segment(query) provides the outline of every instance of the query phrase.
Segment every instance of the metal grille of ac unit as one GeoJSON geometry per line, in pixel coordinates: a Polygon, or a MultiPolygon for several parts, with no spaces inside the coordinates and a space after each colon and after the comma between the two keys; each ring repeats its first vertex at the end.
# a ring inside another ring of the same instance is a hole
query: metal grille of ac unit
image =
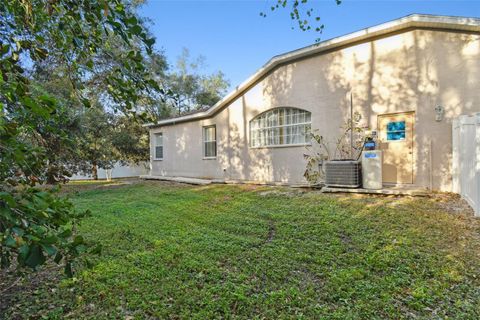
{"type": "Polygon", "coordinates": [[[362,177],[361,176],[361,161],[326,161],[325,164],[325,185],[331,187],[339,187],[356,188],[361,186],[362,177]]]}

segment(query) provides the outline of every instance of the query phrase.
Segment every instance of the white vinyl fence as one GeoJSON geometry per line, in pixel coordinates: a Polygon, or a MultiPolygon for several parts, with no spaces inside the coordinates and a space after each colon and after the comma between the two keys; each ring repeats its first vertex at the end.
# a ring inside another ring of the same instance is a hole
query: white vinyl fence
{"type": "MultiPolygon", "coordinates": [[[[144,163],[140,163],[139,165],[131,165],[123,166],[119,163],[116,163],[113,169],[107,170],[102,169],[98,169],[98,178],[101,179],[124,178],[129,177],[137,177],[141,175],[147,175],[149,172],[149,163],[148,162],[144,163]]],[[[69,179],[74,180],[87,180],[92,179],[92,175],[74,175],[69,179]]]]}
{"type": "Polygon", "coordinates": [[[459,193],[470,205],[474,210],[476,216],[480,216],[480,112],[470,116],[466,115],[462,115],[453,121],[452,130],[452,144],[453,148],[452,153],[452,164],[453,192],[459,193]]]}

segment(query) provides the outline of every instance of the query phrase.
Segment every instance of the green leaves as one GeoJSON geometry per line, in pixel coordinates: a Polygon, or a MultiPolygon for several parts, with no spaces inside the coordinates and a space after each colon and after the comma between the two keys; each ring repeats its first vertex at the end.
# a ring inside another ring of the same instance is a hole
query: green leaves
{"type": "Polygon", "coordinates": [[[12,194],[9,193],[4,191],[5,192],[0,192],[0,201],[2,201],[7,205],[11,207],[14,207],[16,203],[15,204],[15,200],[12,194]]]}
{"type": "MultiPolygon", "coordinates": [[[[17,259],[19,267],[37,268],[49,259],[65,264],[65,272],[71,276],[76,259],[89,250],[91,245],[73,231],[79,220],[86,216],[88,212],[77,212],[69,201],[58,196],[55,192],[37,189],[39,184],[63,182],[68,175],[66,166],[75,161],[71,131],[80,122],[74,117],[81,112],[98,107],[99,101],[107,101],[111,107],[117,111],[131,112],[145,92],[158,92],[160,88],[157,82],[152,82],[149,72],[145,66],[148,55],[152,53],[155,39],[150,37],[141,20],[136,15],[131,6],[120,0],[98,1],[36,1],[6,0],[0,2],[1,21],[0,44],[0,148],[1,152],[0,171],[0,260],[3,267],[8,266],[13,259],[17,259]]],[[[95,246],[95,253],[101,250],[95,246]]]]}
{"type": "MultiPolygon", "coordinates": [[[[308,0],[275,0],[273,5],[270,8],[272,12],[277,10],[281,8],[288,8],[291,20],[296,21],[297,27],[302,31],[313,31],[319,33],[323,31],[325,25],[320,24],[320,16],[314,14],[317,10],[313,7],[307,7],[308,3],[308,0]]],[[[267,16],[265,12],[261,12],[259,16],[265,17],[267,16]]],[[[341,0],[334,0],[338,6],[341,4],[341,0]]],[[[318,42],[321,40],[318,38],[314,41],[318,42]]],[[[290,28],[295,29],[295,27],[293,26],[290,28]]]]}
{"type": "Polygon", "coordinates": [[[35,47],[33,51],[36,54],[32,57],[37,57],[42,60],[46,59],[48,55],[48,51],[46,49],[39,47],[35,47]]]}
{"type": "Polygon", "coordinates": [[[17,246],[17,242],[15,240],[12,235],[8,235],[6,238],[5,243],[6,246],[11,247],[13,248],[17,246]]]}
{"type": "Polygon", "coordinates": [[[25,261],[24,260],[25,265],[30,267],[34,269],[38,266],[43,264],[46,260],[41,248],[39,245],[33,245],[29,248],[29,252],[27,257],[25,261]]]}
{"type": "Polygon", "coordinates": [[[0,44],[0,55],[4,56],[5,55],[10,51],[11,46],[8,44],[0,44]]]}
{"type": "Polygon", "coordinates": [[[26,107],[30,109],[30,111],[39,115],[44,116],[48,116],[48,112],[45,112],[41,107],[35,100],[28,96],[24,96],[26,97],[23,97],[23,103],[26,107]]]}
{"type": "Polygon", "coordinates": [[[139,35],[141,34],[143,30],[141,26],[137,25],[135,25],[131,27],[129,31],[133,34],[135,35],[139,35]]]}
{"type": "Polygon", "coordinates": [[[53,246],[48,244],[42,244],[41,246],[45,253],[47,253],[48,256],[52,256],[56,254],[57,253],[57,249],[53,246]]]}
{"type": "Polygon", "coordinates": [[[155,42],[155,38],[149,38],[144,41],[145,43],[148,47],[152,47],[153,46],[155,42]]]}
{"type": "Polygon", "coordinates": [[[86,64],[87,68],[92,69],[93,69],[94,65],[93,61],[94,60],[90,59],[88,60],[87,60],[86,64]]]}
{"type": "Polygon", "coordinates": [[[3,255],[2,261],[9,261],[6,257],[16,253],[19,266],[25,266],[35,269],[44,263],[48,257],[53,258],[59,264],[62,260],[71,261],[87,250],[89,246],[81,236],[74,236],[70,225],[75,225],[79,219],[85,216],[89,212],[74,212],[71,203],[64,199],[57,198],[54,193],[33,188],[27,188],[23,190],[12,189],[10,193],[2,192],[0,198],[0,220],[6,228],[5,234],[0,237],[3,255]],[[15,216],[8,214],[15,211],[15,216]]]}
{"type": "Polygon", "coordinates": [[[82,97],[81,100],[82,104],[87,108],[91,108],[91,104],[89,99],[87,98],[82,97]]]}

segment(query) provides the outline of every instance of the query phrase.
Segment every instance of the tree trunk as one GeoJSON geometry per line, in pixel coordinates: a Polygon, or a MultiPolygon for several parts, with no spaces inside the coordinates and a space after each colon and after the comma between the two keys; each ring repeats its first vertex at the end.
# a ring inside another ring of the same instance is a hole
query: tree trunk
{"type": "Polygon", "coordinates": [[[46,176],[47,174],[47,184],[51,185],[55,185],[59,182],[56,179],[55,174],[55,172],[54,174],[56,168],[51,168],[53,167],[49,165],[47,169],[46,176]]]}
{"type": "Polygon", "coordinates": [[[92,164],[92,175],[94,180],[98,180],[98,175],[97,164],[95,160],[92,164]]]}

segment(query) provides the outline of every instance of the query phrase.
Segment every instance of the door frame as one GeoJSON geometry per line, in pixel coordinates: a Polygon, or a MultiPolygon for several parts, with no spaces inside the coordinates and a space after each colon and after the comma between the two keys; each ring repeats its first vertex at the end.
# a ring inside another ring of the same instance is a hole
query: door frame
{"type": "MultiPolygon", "coordinates": [[[[415,163],[416,159],[415,157],[416,153],[415,134],[415,126],[416,122],[415,115],[415,110],[405,111],[389,113],[377,114],[377,138],[379,143],[381,143],[380,138],[381,131],[380,124],[380,117],[389,117],[403,115],[412,115],[412,152],[411,156],[412,170],[411,169],[412,174],[412,178],[411,183],[405,183],[381,182],[385,185],[395,186],[410,185],[414,185],[415,183],[416,171],[416,167],[415,163]]],[[[383,156],[382,158],[382,169],[383,167],[383,156]]]]}

